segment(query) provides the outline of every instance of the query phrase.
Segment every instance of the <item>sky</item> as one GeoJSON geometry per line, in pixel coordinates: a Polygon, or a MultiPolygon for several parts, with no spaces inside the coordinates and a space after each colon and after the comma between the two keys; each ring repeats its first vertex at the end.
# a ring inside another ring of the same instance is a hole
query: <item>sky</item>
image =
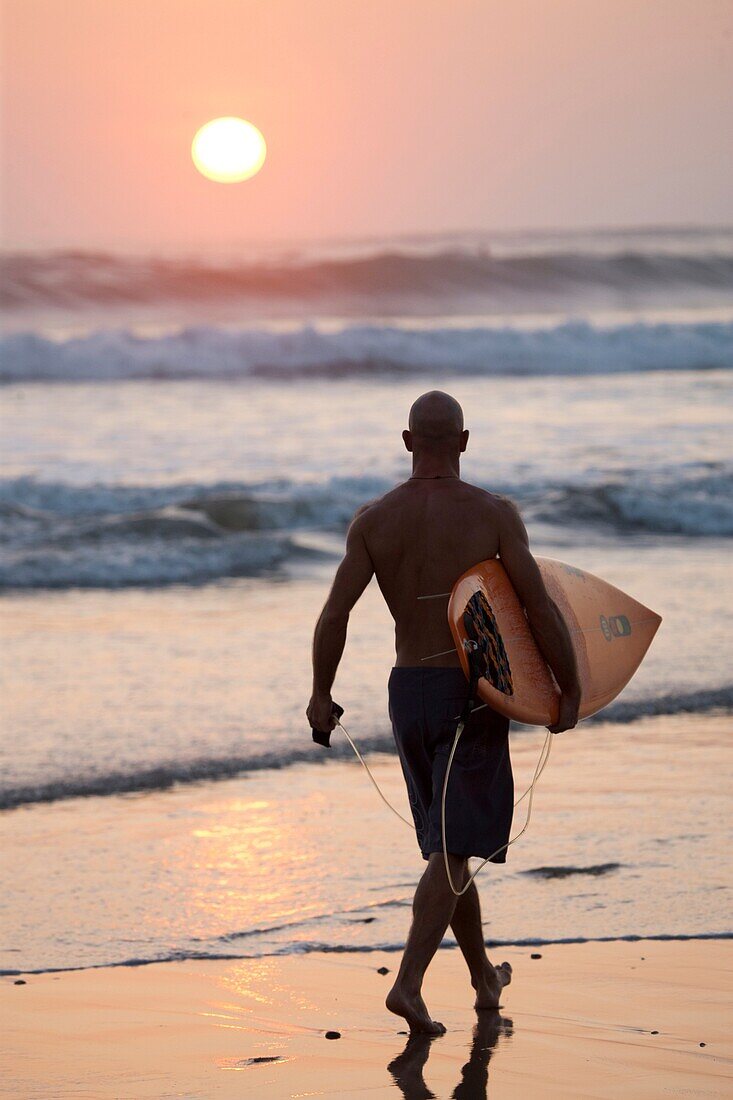
{"type": "Polygon", "coordinates": [[[185,249],[261,242],[455,231],[733,223],[733,1],[722,0],[2,0],[1,155],[0,229],[4,248],[185,249]],[[189,150],[198,127],[220,115],[239,115],[260,127],[269,148],[261,173],[242,184],[216,184],[196,172],[189,150]]]}

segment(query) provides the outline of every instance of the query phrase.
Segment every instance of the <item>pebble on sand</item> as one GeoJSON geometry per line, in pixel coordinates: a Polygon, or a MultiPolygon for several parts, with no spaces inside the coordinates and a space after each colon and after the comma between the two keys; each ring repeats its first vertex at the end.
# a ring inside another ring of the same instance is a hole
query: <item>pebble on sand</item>
{"type": "Polygon", "coordinates": [[[14,982],[15,985],[23,985],[27,984],[26,980],[22,979],[16,979],[14,982]]]}
{"type": "Polygon", "coordinates": [[[539,953],[532,953],[530,957],[532,958],[530,959],[541,959],[542,955],[539,953]]]}
{"type": "Polygon", "coordinates": [[[324,1034],[326,1039],[338,1039],[341,1037],[341,1033],[337,1031],[328,1031],[324,1034]]]}
{"type": "Polygon", "coordinates": [[[390,972],[388,967],[382,966],[377,969],[377,973],[384,975],[390,972]]]}

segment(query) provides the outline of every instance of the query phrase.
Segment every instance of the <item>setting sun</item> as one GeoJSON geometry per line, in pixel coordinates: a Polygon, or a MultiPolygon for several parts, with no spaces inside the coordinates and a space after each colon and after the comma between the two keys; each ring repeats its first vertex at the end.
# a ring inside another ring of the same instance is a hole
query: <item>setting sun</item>
{"type": "Polygon", "coordinates": [[[217,182],[227,183],[238,182],[251,178],[261,169],[266,156],[266,143],[259,129],[246,120],[236,117],[220,117],[209,122],[199,129],[193,140],[191,151],[195,166],[205,177],[217,182]]]}

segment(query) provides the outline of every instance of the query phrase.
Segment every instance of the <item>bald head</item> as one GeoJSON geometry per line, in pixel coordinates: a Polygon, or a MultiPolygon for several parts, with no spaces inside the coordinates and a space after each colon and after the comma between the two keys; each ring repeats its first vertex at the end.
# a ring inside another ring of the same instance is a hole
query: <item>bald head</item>
{"type": "Polygon", "coordinates": [[[421,395],[412,405],[409,415],[409,431],[423,441],[446,442],[456,439],[462,433],[464,424],[462,408],[454,398],[445,392],[434,390],[421,395]]]}

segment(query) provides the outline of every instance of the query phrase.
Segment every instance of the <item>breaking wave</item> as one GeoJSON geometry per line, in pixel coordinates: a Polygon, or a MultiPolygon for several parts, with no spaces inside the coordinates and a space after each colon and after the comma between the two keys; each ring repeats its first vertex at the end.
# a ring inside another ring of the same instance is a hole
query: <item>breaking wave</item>
{"type": "Polygon", "coordinates": [[[208,325],[189,326],[165,335],[143,336],[128,328],[104,329],[56,341],[32,332],[11,333],[0,339],[0,382],[99,381],[114,379],[239,379],[263,377],[271,380],[306,379],[310,377],[364,377],[442,372],[482,376],[577,375],[631,372],[733,368],[733,323],[721,321],[685,323],[632,323],[604,328],[580,320],[537,329],[514,327],[429,328],[417,326],[351,325],[329,332],[309,324],[286,332],[257,328],[234,330],[208,325]]]}
{"type": "MultiPolygon", "coordinates": [[[[225,577],[247,576],[278,569],[294,558],[338,552],[341,540],[319,536],[341,535],[358,507],[391,488],[391,482],[377,477],[334,478],[320,483],[300,483],[284,480],[250,484],[238,482],[145,487],[97,484],[81,487],[24,476],[0,481],[0,589],[150,586],[203,583],[225,577]]],[[[631,471],[594,485],[559,484],[527,480],[492,486],[516,499],[527,519],[567,526],[568,522],[609,526],[627,533],[641,532],[698,537],[733,536],[733,472],[720,462],[676,467],[662,472],[631,471]]]]}
{"type": "Polygon", "coordinates": [[[192,258],[132,257],[100,252],[68,251],[6,254],[2,259],[2,307],[16,311],[50,307],[61,308],[177,302],[293,303],[342,305],[357,312],[362,305],[372,310],[424,302],[479,300],[487,307],[503,307],[520,299],[593,295],[594,291],[627,303],[639,294],[652,293],[668,299],[673,290],[729,293],[733,287],[733,254],[716,246],[716,238],[702,232],[687,247],[665,248],[661,238],[638,239],[609,251],[570,237],[556,248],[497,254],[490,243],[453,243],[428,250],[403,248],[397,242],[369,254],[332,256],[300,255],[226,262],[192,258]]]}
{"type": "Polygon", "coordinates": [[[533,509],[534,518],[558,524],[564,521],[603,524],[621,531],[645,531],[663,534],[679,534],[696,537],[733,535],[733,471],[721,465],[712,463],[665,475],[636,471],[597,484],[548,487],[533,509]]]}
{"type": "Polygon", "coordinates": [[[250,576],[280,568],[289,559],[323,554],[323,550],[296,536],[306,529],[344,528],[358,504],[388,486],[362,479],[318,487],[276,483],[254,486],[228,482],[209,487],[186,485],[146,488],[99,484],[84,488],[23,477],[0,482],[0,589],[156,587],[181,583],[198,584],[226,577],[250,576]]]}

